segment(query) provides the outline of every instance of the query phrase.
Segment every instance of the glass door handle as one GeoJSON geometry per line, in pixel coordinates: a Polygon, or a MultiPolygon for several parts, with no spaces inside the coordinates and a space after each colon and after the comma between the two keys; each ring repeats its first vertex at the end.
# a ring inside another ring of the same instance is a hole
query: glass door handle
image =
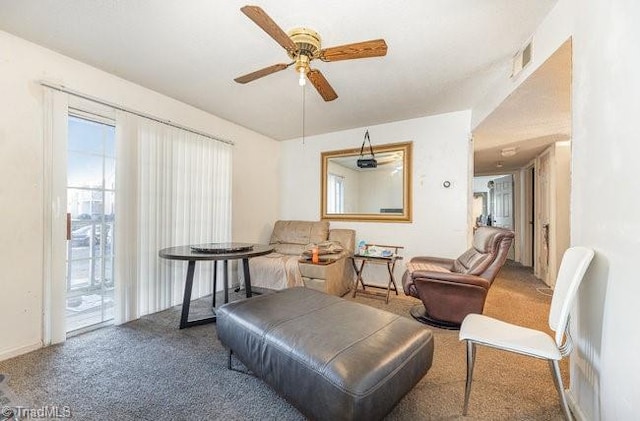
{"type": "Polygon", "coordinates": [[[66,240],[71,240],[71,215],[72,214],[68,213],[66,215],[66,240]]]}

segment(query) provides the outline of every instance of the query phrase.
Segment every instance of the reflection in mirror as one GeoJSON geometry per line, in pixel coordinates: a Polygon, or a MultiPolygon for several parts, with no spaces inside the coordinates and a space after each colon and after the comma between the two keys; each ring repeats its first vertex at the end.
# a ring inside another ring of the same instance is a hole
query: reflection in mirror
{"type": "Polygon", "coordinates": [[[473,219],[476,227],[483,225],[486,225],[486,220],[488,213],[488,203],[487,192],[473,192],[473,210],[472,208],[473,215],[473,219]]]}
{"type": "Polygon", "coordinates": [[[376,146],[374,150],[377,168],[360,168],[357,164],[360,154],[360,149],[349,149],[322,153],[322,218],[333,220],[388,221],[411,221],[411,142],[376,146]]]}

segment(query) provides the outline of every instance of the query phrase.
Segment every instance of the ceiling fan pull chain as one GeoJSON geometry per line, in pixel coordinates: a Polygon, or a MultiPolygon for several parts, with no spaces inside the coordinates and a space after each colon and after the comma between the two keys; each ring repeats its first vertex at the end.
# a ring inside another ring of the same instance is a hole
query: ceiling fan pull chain
{"type": "Polygon", "coordinates": [[[303,146],[305,143],[305,119],[306,95],[305,97],[306,91],[305,86],[302,86],[302,140],[303,146]]]}

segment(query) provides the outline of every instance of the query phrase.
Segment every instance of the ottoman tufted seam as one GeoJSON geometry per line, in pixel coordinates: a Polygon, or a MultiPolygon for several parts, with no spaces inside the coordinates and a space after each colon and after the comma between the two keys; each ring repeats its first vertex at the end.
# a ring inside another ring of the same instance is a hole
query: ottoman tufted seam
{"type": "MultiPolygon", "coordinates": [[[[411,361],[411,357],[415,356],[423,347],[427,346],[426,342],[412,352],[410,357],[406,359],[387,375],[371,387],[360,394],[356,394],[350,391],[346,390],[340,385],[335,383],[325,375],[324,371],[318,373],[330,383],[341,390],[353,396],[366,396],[387,382],[385,381],[392,377],[402,368],[411,361]]],[[[355,342],[349,346],[344,348],[322,367],[325,369],[329,364],[332,361],[347,349],[379,332],[381,330],[396,322],[401,317],[399,316],[384,326],[368,335],[355,342]]]]}
{"type": "Polygon", "coordinates": [[[337,302],[333,302],[326,305],[312,310],[307,313],[301,314],[297,316],[282,320],[269,326],[268,331],[266,328],[262,336],[264,338],[274,329],[280,326],[285,323],[298,319],[302,317],[305,317],[312,313],[338,304],[337,302]]]}
{"type": "Polygon", "coordinates": [[[351,348],[362,341],[367,339],[381,331],[381,330],[387,328],[391,324],[398,320],[400,316],[398,316],[383,326],[364,337],[358,339],[353,342],[349,345],[343,348],[324,364],[323,369],[324,369],[334,360],[346,350],[351,348]]]}
{"type": "Polygon", "coordinates": [[[410,354],[411,355],[395,368],[395,369],[382,379],[369,389],[357,396],[364,396],[370,394],[377,389],[386,383],[386,381],[396,375],[398,371],[406,365],[410,363],[412,358],[417,355],[419,351],[420,351],[428,345],[425,343],[420,346],[410,354]]]}
{"type": "MultiPolygon", "coordinates": [[[[265,329],[259,337],[260,337],[262,345],[261,347],[263,352],[267,345],[272,346],[282,351],[286,351],[287,355],[292,355],[291,351],[278,345],[274,342],[268,341],[267,337],[273,330],[282,325],[289,322],[300,318],[305,317],[312,313],[339,304],[336,302],[332,302],[327,305],[322,306],[315,309],[307,313],[301,314],[297,316],[281,320],[280,322],[271,324],[268,328],[265,329]]],[[[300,362],[305,362],[297,358],[291,358],[300,362]]]]}
{"type": "MultiPolygon", "coordinates": [[[[307,365],[307,367],[323,377],[326,381],[342,391],[352,396],[365,396],[369,394],[385,383],[386,380],[392,377],[402,368],[410,362],[411,358],[417,354],[421,349],[427,346],[426,342],[412,352],[410,357],[406,359],[387,375],[370,388],[360,394],[356,394],[333,381],[330,377],[326,375],[326,368],[338,357],[345,351],[376,334],[402,318],[401,316],[397,316],[383,326],[364,337],[360,338],[349,345],[341,349],[319,369],[307,365]]],[[[262,336],[262,347],[271,346],[282,351],[286,351],[286,355],[291,359],[306,365],[306,361],[298,356],[289,349],[285,348],[274,342],[268,340],[266,337],[272,330],[284,324],[295,320],[331,306],[339,303],[330,303],[329,305],[315,309],[308,313],[302,314],[298,316],[284,320],[279,323],[272,325],[262,336]]]]}

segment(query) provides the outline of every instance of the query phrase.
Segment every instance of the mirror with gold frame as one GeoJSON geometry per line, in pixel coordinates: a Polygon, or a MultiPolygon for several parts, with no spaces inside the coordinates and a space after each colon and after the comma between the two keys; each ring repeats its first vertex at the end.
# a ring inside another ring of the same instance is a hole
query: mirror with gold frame
{"type": "MultiPolygon", "coordinates": [[[[411,204],[412,142],[377,145],[373,149],[377,163],[377,168],[360,168],[357,161],[361,157],[359,148],[322,152],[321,157],[321,219],[328,220],[394,222],[412,222],[411,204]]],[[[365,151],[365,158],[372,158],[365,151]]]]}

